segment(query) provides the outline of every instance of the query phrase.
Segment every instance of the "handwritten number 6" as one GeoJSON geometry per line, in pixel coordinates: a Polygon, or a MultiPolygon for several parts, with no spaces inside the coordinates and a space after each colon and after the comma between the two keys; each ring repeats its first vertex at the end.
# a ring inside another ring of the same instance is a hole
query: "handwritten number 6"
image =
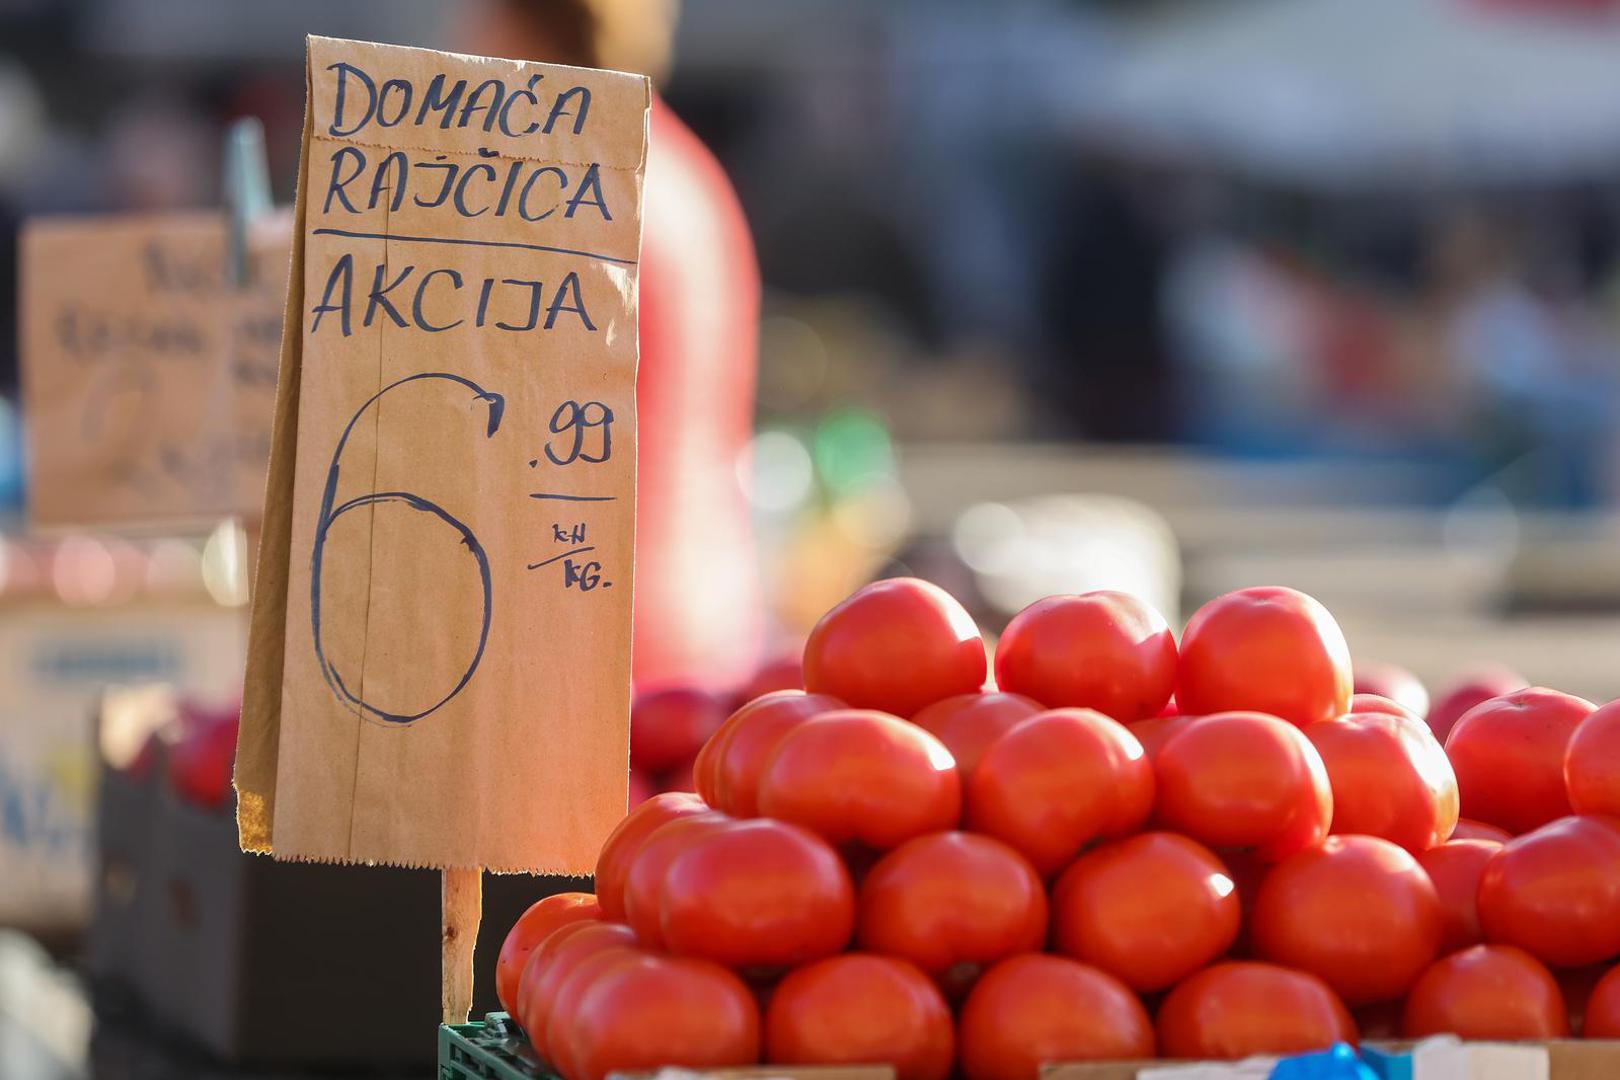
{"type": "Polygon", "coordinates": [[[593,401],[582,404],[576,401],[571,400],[561,403],[551,418],[548,429],[555,434],[572,434],[572,444],[560,458],[549,443],[545,448],[545,455],[554,465],[563,466],[581,460],[590,463],[603,463],[611,457],[611,425],[615,414],[603,402],[593,401]],[[593,428],[601,428],[601,450],[599,455],[584,453],[584,444],[587,431],[593,428]]]}
{"type": "Polygon", "coordinates": [[[492,437],[498,430],[504,410],[504,398],[459,375],[427,372],[405,377],[381,389],[358,409],[345,428],[331,459],[315,533],[311,563],[311,619],[314,648],[326,681],[340,700],[381,720],[393,723],[409,723],[434,713],[461,692],[473,676],[485,651],[491,623],[491,574],[488,558],[480,542],[468,527],[437,504],[412,493],[396,491],[367,493],[335,505],[339,482],[341,458],[349,438],[364,413],[388,393],[406,385],[425,380],[445,380],[472,391],[475,399],[488,405],[488,420],[485,437],[492,437]],[[349,688],[338,669],[325,655],[322,638],[321,584],[326,540],[333,525],[343,514],[369,505],[397,503],[435,518],[452,528],[477,562],[482,585],[482,621],[477,650],[453,687],[439,701],[416,713],[393,713],[370,704],[349,688]]]}

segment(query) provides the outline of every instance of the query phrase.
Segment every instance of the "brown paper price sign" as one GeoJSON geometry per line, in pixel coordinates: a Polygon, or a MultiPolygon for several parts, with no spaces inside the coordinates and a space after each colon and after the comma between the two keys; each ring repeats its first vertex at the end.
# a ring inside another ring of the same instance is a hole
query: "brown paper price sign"
{"type": "Polygon", "coordinates": [[[290,240],[286,219],[272,219],[249,234],[250,273],[244,286],[227,282],[226,217],[218,211],[133,216],[35,219],[24,228],[21,251],[21,353],[29,431],[29,516],[40,526],[133,526],[211,521],[225,516],[256,518],[262,505],[290,240]]]}
{"type": "MultiPolygon", "coordinates": [[[[649,87],[644,77],[311,37],[307,111],[274,435],[237,769],[242,846],[288,858],[510,871],[590,872],[598,845],[625,811],[634,507],[637,265],[649,87]]],[[[451,910],[477,903],[476,878],[446,876],[447,931],[469,937],[451,910]]]]}

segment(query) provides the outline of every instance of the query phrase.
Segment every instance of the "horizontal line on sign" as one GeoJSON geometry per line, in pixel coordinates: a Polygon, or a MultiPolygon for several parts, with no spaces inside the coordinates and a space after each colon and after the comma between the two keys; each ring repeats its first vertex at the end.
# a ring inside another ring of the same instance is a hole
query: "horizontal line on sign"
{"type": "Polygon", "coordinates": [[[540,568],[562,559],[594,550],[594,546],[584,546],[560,554],[536,563],[527,565],[527,569],[531,570],[540,568]]]}
{"type": "Polygon", "coordinates": [[[500,241],[363,232],[331,228],[318,228],[312,231],[314,235],[330,235],[356,239],[374,239],[412,243],[424,243],[522,249],[589,258],[624,265],[637,265],[637,260],[620,258],[595,252],[537,244],[512,241],[500,241]]]}
{"type": "Polygon", "coordinates": [[[561,493],[538,492],[529,494],[530,498],[541,500],[579,501],[584,502],[614,501],[616,497],[608,496],[577,495],[561,493]]]}

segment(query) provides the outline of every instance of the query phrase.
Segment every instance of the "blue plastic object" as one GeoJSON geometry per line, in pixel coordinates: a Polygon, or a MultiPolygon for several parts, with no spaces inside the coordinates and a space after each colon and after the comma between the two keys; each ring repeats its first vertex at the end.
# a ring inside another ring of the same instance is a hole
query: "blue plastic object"
{"type": "Polygon", "coordinates": [[[1381,1080],[1380,1075],[1358,1057],[1356,1050],[1347,1044],[1339,1043],[1328,1050],[1284,1059],[1275,1066],[1271,1074],[1271,1080],[1381,1080]]]}

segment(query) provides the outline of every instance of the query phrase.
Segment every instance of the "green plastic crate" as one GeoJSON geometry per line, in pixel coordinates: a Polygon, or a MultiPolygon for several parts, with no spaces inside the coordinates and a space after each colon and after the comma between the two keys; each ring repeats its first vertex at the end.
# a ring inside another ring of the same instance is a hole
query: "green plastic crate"
{"type": "Polygon", "coordinates": [[[503,1012],[490,1012],[483,1020],[460,1025],[441,1025],[439,1029],[438,1080],[560,1080],[555,1073],[540,1061],[517,1025],[503,1012]]]}

